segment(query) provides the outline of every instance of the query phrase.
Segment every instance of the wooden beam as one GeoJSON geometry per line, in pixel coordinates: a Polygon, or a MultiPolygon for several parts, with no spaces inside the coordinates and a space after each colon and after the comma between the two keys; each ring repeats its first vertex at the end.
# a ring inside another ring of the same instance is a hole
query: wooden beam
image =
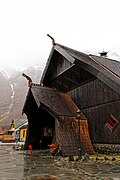
{"type": "Polygon", "coordinates": [[[70,55],[62,48],[58,45],[57,45],[53,48],[56,50],[69,61],[72,63],[76,62],[75,61],[75,58],[74,58],[70,55]]]}
{"type": "Polygon", "coordinates": [[[70,78],[67,77],[63,75],[63,78],[77,85],[79,85],[79,83],[75,81],[70,78]]]}

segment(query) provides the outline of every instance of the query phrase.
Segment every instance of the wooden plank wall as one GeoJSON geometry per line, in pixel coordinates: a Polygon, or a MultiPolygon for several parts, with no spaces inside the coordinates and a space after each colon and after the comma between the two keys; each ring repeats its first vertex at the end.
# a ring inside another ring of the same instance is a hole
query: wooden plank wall
{"type": "Polygon", "coordinates": [[[93,143],[120,143],[120,123],[118,126],[114,132],[112,132],[106,127],[105,122],[106,120],[110,115],[111,114],[120,122],[120,95],[118,94],[102,82],[101,81],[97,79],[82,86],[74,90],[69,93],[72,98],[78,106],[83,112],[88,119],[89,125],[90,135],[93,143]]]}

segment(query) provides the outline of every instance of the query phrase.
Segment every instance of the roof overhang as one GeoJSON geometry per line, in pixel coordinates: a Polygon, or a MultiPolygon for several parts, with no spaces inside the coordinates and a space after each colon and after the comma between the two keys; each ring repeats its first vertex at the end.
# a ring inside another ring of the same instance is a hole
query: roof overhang
{"type": "Polygon", "coordinates": [[[100,79],[103,82],[108,86],[115,91],[120,94],[120,76],[119,74],[120,62],[116,62],[112,60],[108,60],[105,58],[89,55],[74,50],[58,44],[57,44],[53,46],[53,47],[48,60],[47,65],[45,69],[42,77],[41,82],[42,83],[49,86],[58,88],[62,91],[68,92],[73,89],[82,85],[96,78],[100,79]],[[71,63],[71,65],[64,70],[59,73],[57,73],[55,77],[49,77],[49,71],[54,71],[50,63],[55,58],[54,54],[55,52],[59,53],[61,55],[71,63]],[[119,71],[118,72],[118,73],[115,72],[119,71]]]}
{"type": "Polygon", "coordinates": [[[28,97],[32,94],[36,103],[38,108],[41,108],[45,110],[49,113],[55,118],[61,121],[62,122],[64,122],[64,118],[69,117],[69,118],[73,117],[72,118],[76,116],[77,107],[73,101],[72,100],[70,96],[65,93],[58,92],[56,89],[45,87],[39,85],[33,84],[31,88],[29,89],[30,93],[29,91],[23,110],[23,113],[26,113],[26,109],[25,111],[28,101],[29,103],[30,98],[28,97]]]}

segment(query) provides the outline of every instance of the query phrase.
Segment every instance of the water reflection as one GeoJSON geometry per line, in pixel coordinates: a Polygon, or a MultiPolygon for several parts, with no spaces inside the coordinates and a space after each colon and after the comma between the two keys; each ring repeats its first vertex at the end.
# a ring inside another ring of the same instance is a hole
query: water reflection
{"type": "Polygon", "coordinates": [[[0,179],[12,179],[10,180],[22,179],[24,172],[24,159],[23,155],[18,155],[18,153],[13,151],[12,148],[12,146],[8,145],[10,146],[2,146],[4,145],[0,146],[0,163],[1,161],[0,166],[0,179]]]}
{"type": "Polygon", "coordinates": [[[42,151],[44,150],[36,151],[17,151],[13,150],[12,146],[8,145],[10,146],[0,146],[0,179],[5,180],[9,179],[10,180],[31,180],[35,179],[40,180],[40,177],[44,177],[44,179],[55,180],[64,180],[93,179],[103,179],[107,176],[107,180],[116,178],[120,179],[120,164],[118,163],[108,163],[102,162],[98,163],[94,162],[90,162],[86,163],[73,161],[69,163],[68,159],[63,158],[65,159],[60,160],[51,156],[48,151],[42,151]]]}
{"type": "Polygon", "coordinates": [[[27,151],[25,152],[24,153],[24,177],[26,177],[32,175],[32,176],[36,174],[39,174],[43,176],[44,175],[48,175],[54,173],[55,173],[54,168],[54,158],[48,153],[44,151],[27,151]]]}

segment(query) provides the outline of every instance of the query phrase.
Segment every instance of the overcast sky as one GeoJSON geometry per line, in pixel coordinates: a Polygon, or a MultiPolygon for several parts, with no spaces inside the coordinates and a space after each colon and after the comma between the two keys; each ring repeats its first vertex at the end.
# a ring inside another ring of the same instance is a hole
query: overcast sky
{"type": "Polygon", "coordinates": [[[49,55],[50,51],[52,47],[52,43],[49,37],[47,37],[47,33],[54,37],[56,42],[80,51],[94,51],[98,52],[103,50],[109,51],[111,50],[120,51],[120,9],[120,0],[0,0],[0,65],[8,65],[21,66],[25,64],[27,65],[33,62],[38,62],[42,65],[44,65],[49,55]]]}

